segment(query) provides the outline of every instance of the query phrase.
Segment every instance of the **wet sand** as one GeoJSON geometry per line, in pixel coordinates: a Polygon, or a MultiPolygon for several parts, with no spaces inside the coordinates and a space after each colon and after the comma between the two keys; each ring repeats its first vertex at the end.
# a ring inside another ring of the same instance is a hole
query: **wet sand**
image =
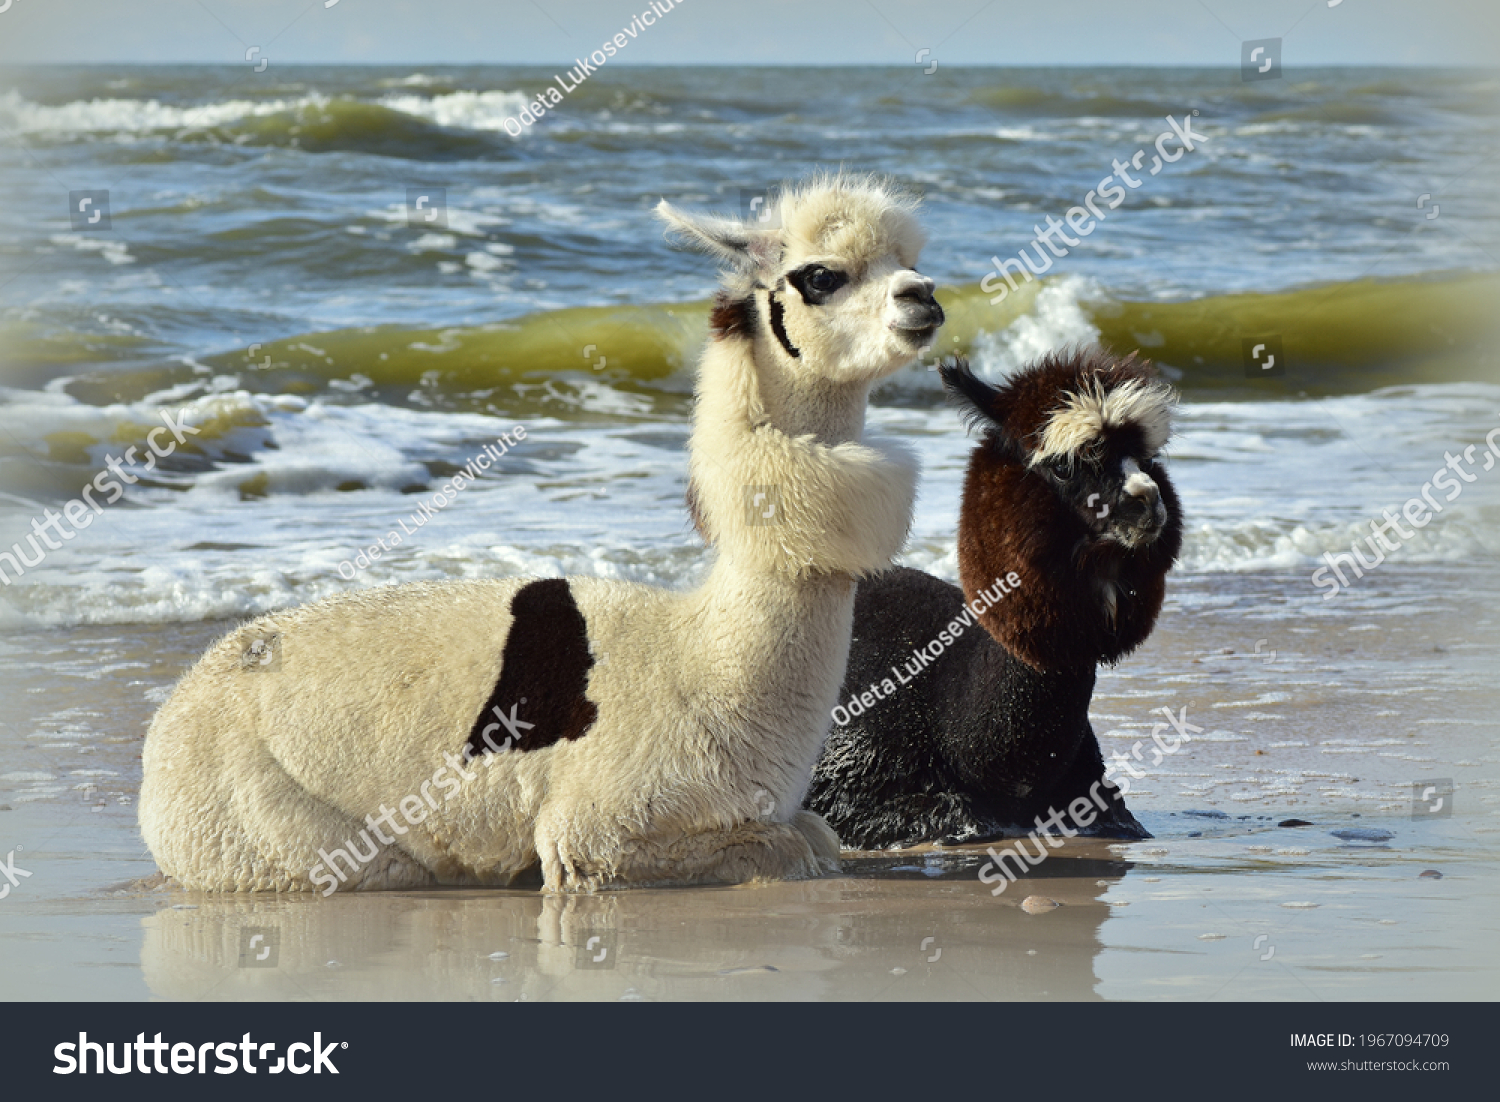
{"type": "Polygon", "coordinates": [[[983,846],[847,856],[843,875],[814,882],[547,897],[533,889],[320,896],[208,896],[131,886],[155,871],[134,826],[141,737],[157,702],[224,624],[71,628],[0,635],[0,852],[27,872],[0,902],[0,997],[8,999],[409,999],[580,1000],[653,999],[1491,999],[1500,979],[1500,753],[1494,588],[1486,571],[1394,565],[1326,603],[1301,575],[1267,574],[1176,576],[1159,629],[1141,653],[1102,675],[1092,714],[1107,755],[1149,737],[1166,706],[1204,731],[1131,784],[1129,803],[1156,838],[1131,845],[1073,839],[997,897],[977,877],[983,846]],[[1416,797],[1428,780],[1453,784],[1438,814],[1416,797]]]}

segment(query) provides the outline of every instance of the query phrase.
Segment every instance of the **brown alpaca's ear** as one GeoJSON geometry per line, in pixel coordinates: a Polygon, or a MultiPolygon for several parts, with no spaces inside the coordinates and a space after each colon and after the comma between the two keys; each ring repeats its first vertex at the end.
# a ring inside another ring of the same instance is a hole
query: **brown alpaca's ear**
{"type": "Polygon", "coordinates": [[[992,440],[1015,446],[1017,442],[1010,439],[1005,426],[1006,412],[1001,391],[980,379],[973,372],[966,357],[957,356],[939,365],[938,372],[950,401],[958,408],[968,428],[992,440]]]}

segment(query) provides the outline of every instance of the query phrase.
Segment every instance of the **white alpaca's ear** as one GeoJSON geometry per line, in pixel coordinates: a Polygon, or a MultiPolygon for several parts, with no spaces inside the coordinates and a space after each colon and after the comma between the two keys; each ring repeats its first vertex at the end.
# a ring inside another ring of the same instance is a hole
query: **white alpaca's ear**
{"type": "Polygon", "coordinates": [[[739,220],[703,215],[688,215],[662,200],[655,209],[657,214],[667,225],[667,234],[680,240],[687,246],[706,253],[735,268],[753,270],[773,262],[781,251],[776,235],[753,229],[739,220]]]}

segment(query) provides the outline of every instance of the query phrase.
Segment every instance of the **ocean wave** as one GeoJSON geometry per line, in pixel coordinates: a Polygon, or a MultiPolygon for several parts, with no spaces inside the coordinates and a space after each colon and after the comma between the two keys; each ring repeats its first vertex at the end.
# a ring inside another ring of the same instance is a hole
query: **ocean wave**
{"type": "MultiPolygon", "coordinates": [[[[933,350],[878,389],[874,400],[941,401],[934,366],[938,357],[969,354],[983,372],[996,378],[1053,349],[1099,341],[1120,352],[1142,350],[1183,391],[1204,400],[1215,393],[1236,399],[1368,393],[1384,387],[1441,382],[1498,381],[1495,345],[1500,276],[1453,275],[1386,282],[1366,280],[1273,293],[1222,295],[1174,303],[1118,299],[1097,280],[1071,276],[1022,284],[996,307],[977,286],[938,290],[948,319],[933,350]],[[1278,338],[1287,367],[1286,377],[1247,378],[1246,339],[1278,338]]],[[[566,308],[485,325],[435,328],[361,327],[305,334],[259,344],[253,357],[248,349],[193,356],[204,367],[254,391],[305,390],[314,379],[326,386],[358,376],[403,394],[420,387],[425,399],[458,408],[487,400],[495,387],[527,387],[539,403],[568,401],[560,386],[599,385],[623,395],[655,395],[673,403],[691,388],[691,368],[708,333],[706,302],[566,308]]],[[[13,379],[56,374],[100,362],[102,337],[11,322],[0,329],[0,367],[13,379]]],[[[412,237],[412,250],[449,249],[494,272],[508,271],[513,256],[503,244],[477,250],[462,241],[482,236],[497,218],[454,207],[445,236],[412,237]]],[[[165,367],[154,361],[137,367],[114,366],[71,386],[146,394],[165,367]]],[[[396,206],[368,214],[391,223],[404,222],[404,209],[396,206]]],[[[74,247],[87,247],[78,235],[66,236],[74,247]]],[[[128,264],[128,252],[108,258],[128,264]]]]}
{"type": "Polygon", "coordinates": [[[152,99],[97,99],[54,105],[43,105],[30,102],[13,90],[0,95],[0,119],[9,129],[23,134],[74,135],[97,133],[142,133],[165,130],[177,131],[221,126],[247,118],[279,115],[309,107],[319,107],[329,102],[326,97],[313,95],[293,100],[233,100],[190,106],[175,106],[152,99]]]}
{"type": "Polygon", "coordinates": [[[504,121],[515,117],[528,100],[524,93],[504,91],[458,91],[431,97],[411,95],[387,95],[379,101],[381,106],[430,121],[447,128],[504,132],[504,121]]]}
{"type": "MultiPolygon", "coordinates": [[[[1252,395],[1357,393],[1407,383],[1495,379],[1497,276],[1470,276],[1384,282],[1368,280],[1275,293],[1213,296],[1182,302],[1120,301],[1095,280],[1072,276],[1023,284],[996,307],[978,287],[940,289],[938,296],[948,316],[935,349],[891,386],[899,390],[921,376],[934,396],[938,393],[932,359],[959,352],[975,356],[982,366],[1001,374],[1054,348],[1099,340],[1118,351],[1142,350],[1183,390],[1231,390],[1252,395]],[[1247,379],[1245,339],[1278,338],[1288,365],[1286,378],[1247,379]]],[[[574,308],[523,317],[502,325],[434,331],[379,329],[318,334],[314,342],[324,353],[315,359],[299,353],[294,340],[266,346],[275,361],[321,374],[347,372],[357,363],[373,377],[414,383],[435,370],[447,385],[467,388],[538,375],[587,372],[600,356],[607,361],[595,378],[641,382],[667,379],[691,364],[706,335],[706,303],[574,308]]]]}
{"type": "Polygon", "coordinates": [[[390,93],[376,102],[312,93],[301,97],[264,100],[237,99],[196,105],[172,105],[153,99],[98,99],[55,105],[32,104],[13,91],[0,95],[0,123],[33,139],[65,141],[102,133],[130,135],[170,134],[176,141],[293,147],[313,152],[347,150],[412,159],[437,161],[495,155],[504,119],[518,111],[526,99],[520,92],[462,91],[433,96],[390,93]]]}

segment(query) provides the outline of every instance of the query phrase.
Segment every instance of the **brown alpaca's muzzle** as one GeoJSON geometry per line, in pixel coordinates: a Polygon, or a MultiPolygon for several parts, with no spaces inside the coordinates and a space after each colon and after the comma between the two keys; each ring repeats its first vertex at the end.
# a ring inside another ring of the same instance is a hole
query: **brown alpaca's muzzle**
{"type": "Polygon", "coordinates": [[[1122,482],[1109,516],[1108,537],[1131,548],[1146,546],[1155,541],[1165,530],[1170,516],[1157,481],[1132,459],[1126,458],[1121,465],[1122,482]]]}

